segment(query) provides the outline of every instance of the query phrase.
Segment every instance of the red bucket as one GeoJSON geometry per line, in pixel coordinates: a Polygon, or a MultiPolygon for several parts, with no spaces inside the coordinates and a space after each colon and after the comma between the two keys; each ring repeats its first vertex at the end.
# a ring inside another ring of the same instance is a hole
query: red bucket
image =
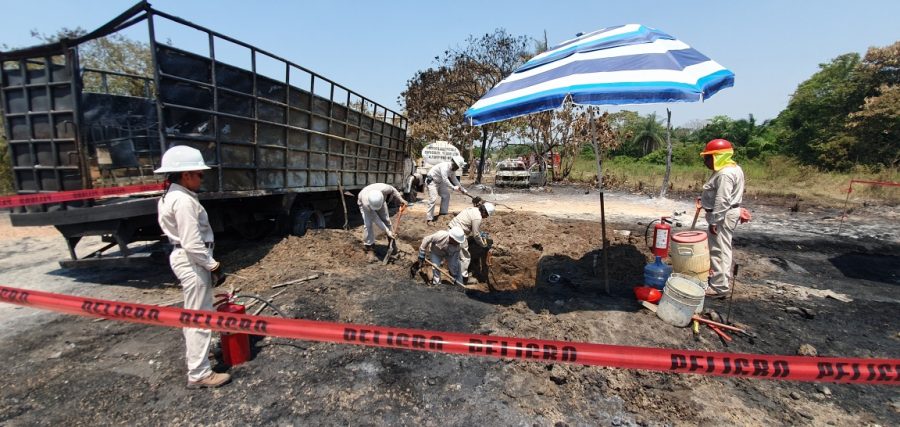
{"type": "Polygon", "coordinates": [[[654,304],[658,303],[662,297],[662,294],[659,289],[649,286],[636,286],[633,288],[636,298],[640,301],[647,301],[654,304]]]}

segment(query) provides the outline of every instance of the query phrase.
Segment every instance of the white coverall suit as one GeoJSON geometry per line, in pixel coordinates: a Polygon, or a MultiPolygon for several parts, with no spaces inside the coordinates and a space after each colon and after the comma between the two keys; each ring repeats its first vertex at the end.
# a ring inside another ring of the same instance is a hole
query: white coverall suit
{"type": "Polygon", "coordinates": [[[709,280],[710,287],[718,293],[724,293],[729,291],[732,272],[732,239],[733,233],[740,219],[740,210],[745,184],[743,170],[737,165],[725,167],[714,173],[704,185],[700,203],[706,212],[706,221],[711,225],[715,224],[717,228],[717,235],[709,234],[711,273],[709,280]]]}
{"type": "MultiPolygon", "coordinates": [[[[448,225],[449,228],[458,227],[462,229],[466,236],[472,237],[481,243],[484,247],[487,243],[482,240],[480,228],[483,219],[479,207],[469,207],[460,212],[448,225]]],[[[471,262],[471,255],[469,251],[469,244],[467,238],[460,245],[460,267],[463,277],[468,277],[468,269],[471,262]]]]}
{"type": "MultiPolygon", "coordinates": [[[[449,273],[453,275],[455,279],[461,283],[465,283],[462,278],[460,270],[459,260],[460,246],[455,244],[450,244],[451,238],[448,230],[440,230],[424,238],[419,249],[420,254],[430,250],[430,260],[435,265],[440,266],[442,261],[446,258],[449,273]]],[[[441,278],[441,273],[434,267],[432,282],[439,285],[441,278]]]]}
{"type": "MultiPolygon", "coordinates": [[[[180,185],[172,183],[166,194],[158,201],[158,221],[162,230],[175,247],[170,256],[170,266],[183,287],[184,308],[188,309],[213,311],[211,271],[220,265],[213,257],[213,232],[210,226],[207,213],[199,201],[195,193],[180,185]]],[[[186,356],[189,381],[197,381],[212,373],[208,356],[212,333],[209,329],[183,328],[186,346],[186,356]]]]}
{"type": "Polygon", "coordinates": [[[375,233],[373,228],[373,224],[385,231],[392,231],[392,226],[389,213],[388,204],[391,200],[402,200],[402,195],[392,186],[382,183],[375,183],[367,186],[362,189],[358,196],[358,205],[364,221],[364,244],[369,247],[375,243],[375,233]],[[371,207],[369,203],[369,194],[374,191],[378,191],[382,193],[384,201],[381,209],[376,210],[371,207]]]}
{"type": "Polygon", "coordinates": [[[459,189],[460,184],[452,168],[453,163],[450,161],[437,164],[430,169],[427,175],[431,182],[428,184],[429,198],[428,209],[426,215],[426,220],[430,221],[434,219],[434,209],[439,196],[441,199],[441,205],[439,214],[444,215],[448,213],[450,200],[450,189],[456,190],[459,189]]]}

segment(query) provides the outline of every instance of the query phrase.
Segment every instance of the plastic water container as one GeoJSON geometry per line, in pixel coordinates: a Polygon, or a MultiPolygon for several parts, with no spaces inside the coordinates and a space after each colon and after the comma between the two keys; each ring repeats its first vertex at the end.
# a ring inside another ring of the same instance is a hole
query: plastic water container
{"type": "Polygon", "coordinates": [[[655,256],[655,262],[647,264],[644,269],[644,283],[645,285],[654,287],[658,289],[663,289],[667,281],[673,270],[672,267],[662,262],[661,256],[655,256]]]}
{"type": "Polygon", "coordinates": [[[657,309],[657,316],[665,322],[678,327],[684,327],[690,325],[692,316],[701,311],[705,297],[705,291],[701,283],[694,278],[675,273],[671,275],[667,282],[657,309]]]}
{"type": "Polygon", "coordinates": [[[672,235],[671,240],[671,245],[670,256],[674,272],[694,277],[703,282],[707,281],[710,267],[710,259],[707,233],[703,231],[683,231],[672,235]]]}

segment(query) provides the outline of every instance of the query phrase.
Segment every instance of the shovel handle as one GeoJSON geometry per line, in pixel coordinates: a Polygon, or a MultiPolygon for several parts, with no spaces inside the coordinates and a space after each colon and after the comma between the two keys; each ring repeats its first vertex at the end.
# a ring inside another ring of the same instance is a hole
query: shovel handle
{"type": "Polygon", "coordinates": [[[730,336],[725,333],[718,327],[714,325],[707,325],[719,336],[723,339],[729,342],[733,341],[733,340],[730,336]]]}
{"type": "Polygon", "coordinates": [[[425,262],[427,263],[449,278],[456,284],[461,285],[459,286],[463,286],[465,285],[461,283],[454,278],[452,274],[451,274],[446,270],[440,267],[429,260],[425,258],[425,262]]]}
{"type": "Polygon", "coordinates": [[[709,327],[715,326],[715,327],[733,331],[741,333],[745,333],[747,332],[743,329],[725,324],[706,319],[697,315],[693,315],[691,319],[711,326],[709,327]]]}

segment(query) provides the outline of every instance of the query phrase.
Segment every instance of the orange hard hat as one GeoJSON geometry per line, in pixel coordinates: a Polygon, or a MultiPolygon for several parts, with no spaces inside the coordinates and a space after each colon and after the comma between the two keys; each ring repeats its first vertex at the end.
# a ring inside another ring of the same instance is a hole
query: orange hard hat
{"type": "Polygon", "coordinates": [[[729,152],[733,152],[733,148],[731,143],[727,140],[723,139],[714,139],[707,143],[704,151],[700,153],[701,156],[729,152]]]}

